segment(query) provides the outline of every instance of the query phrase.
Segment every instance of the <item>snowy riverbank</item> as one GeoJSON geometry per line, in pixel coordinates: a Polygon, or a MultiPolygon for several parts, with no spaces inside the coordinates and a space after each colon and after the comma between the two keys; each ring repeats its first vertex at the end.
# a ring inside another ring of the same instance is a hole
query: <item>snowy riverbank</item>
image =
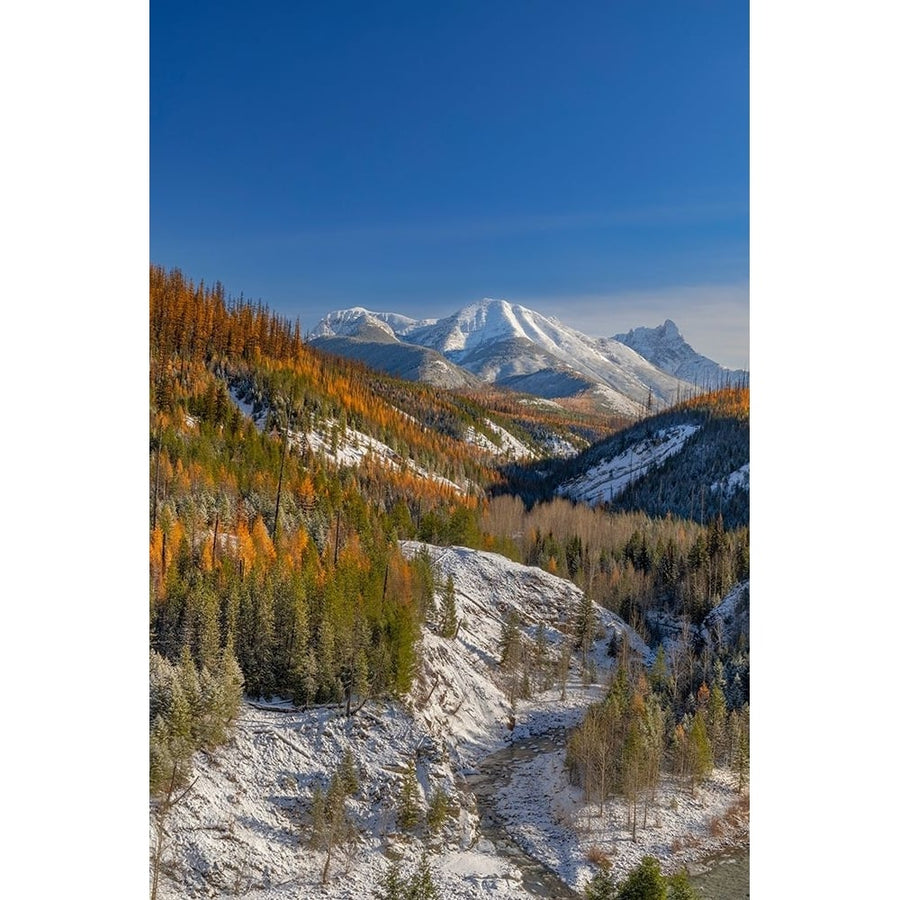
{"type": "MultiPolygon", "coordinates": [[[[742,840],[740,827],[723,821],[737,794],[729,774],[718,771],[692,798],[683,786],[665,779],[635,844],[624,826],[624,804],[611,802],[602,823],[580,809],[578,790],[570,786],[564,769],[563,733],[579,722],[587,705],[603,696],[601,684],[582,685],[580,664],[569,668],[564,700],[559,685],[517,704],[513,729],[510,705],[497,677],[500,634],[504,617],[514,609],[528,634],[542,624],[551,643],[558,643],[582,593],[572,583],[493,554],[458,548],[429,548],[442,577],[453,575],[462,627],[455,641],[424,633],[418,682],[404,702],[369,703],[348,720],[338,708],[297,711],[287,707],[259,708],[245,703],[230,742],[212,754],[196,754],[188,794],[168,815],[158,898],[242,896],[257,900],[370,897],[394,858],[410,871],[426,849],[441,896],[463,900],[528,896],[515,855],[503,854],[481,832],[473,783],[512,747],[525,752],[504,762],[504,775],[491,790],[492,816],[526,853],[557,872],[572,887],[581,888],[596,868],[589,858],[602,850],[621,874],[648,852],[659,857],[668,870],[742,840]],[[310,813],[315,786],[324,788],[348,752],[357,762],[360,787],[347,801],[357,837],[336,848],[324,886],[325,851],[310,847],[310,813]],[[417,804],[422,814],[440,791],[449,799],[450,815],[439,829],[398,827],[398,802],[410,762],[414,767],[417,804]]],[[[607,652],[608,640],[630,629],[608,611],[598,611],[604,637],[593,646],[592,657],[602,682],[614,662],[607,652]]],[[[630,632],[631,646],[644,655],[648,649],[630,632]]],[[[158,836],[151,816],[151,846],[158,836]]]]}

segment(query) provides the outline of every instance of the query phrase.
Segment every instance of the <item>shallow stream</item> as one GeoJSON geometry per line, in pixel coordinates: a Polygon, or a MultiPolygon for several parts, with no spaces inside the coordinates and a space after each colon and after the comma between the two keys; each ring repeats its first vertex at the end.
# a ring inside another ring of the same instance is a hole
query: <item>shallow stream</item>
{"type": "Polygon", "coordinates": [[[565,731],[561,729],[540,736],[522,739],[489,755],[480,761],[477,774],[468,777],[465,781],[475,796],[481,821],[480,829],[483,837],[495,844],[498,854],[514,863],[523,872],[523,887],[531,897],[568,899],[581,896],[545,865],[524,851],[515,841],[496,812],[495,795],[503,787],[509,784],[515,764],[532,760],[543,753],[558,751],[565,741],[565,731]]]}
{"type": "MultiPolygon", "coordinates": [[[[477,773],[466,777],[466,784],[475,796],[481,821],[481,835],[495,846],[498,854],[516,865],[523,872],[523,887],[528,896],[561,900],[581,897],[554,872],[519,846],[496,811],[496,793],[509,784],[515,765],[533,760],[541,754],[558,751],[565,744],[566,732],[561,728],[539,736],[524,738],[489,755],[480,761],[477,773]]],[[[744,900],[749,897],[749,851],[725,854],[691,868],[697,873],[691,876],[691,882],[702,900],[744,900]]]]}

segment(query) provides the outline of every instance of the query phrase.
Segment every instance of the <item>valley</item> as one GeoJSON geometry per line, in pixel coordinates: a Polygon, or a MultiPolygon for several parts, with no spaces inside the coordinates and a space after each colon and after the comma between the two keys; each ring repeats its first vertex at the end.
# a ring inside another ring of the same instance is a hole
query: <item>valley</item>
{"type": "Polygon", "coordinates": [[[571,332],[520,307],[476,304],[454,318],[427,323],[358,310],[330,321],[334,336],[355,340],[360,320],[393,342],[398,335],[480,370],[478,386],[463,377],[453,389],[387,374],[322,351],[265,307],[227,300],[222,287],[195,286],[177,272],[151,270],[150,588],[150,881],[153,900],[203,896],[377,898],[592,897],[603,877],[621,886],[651,856],[674,886],[683,869],[749,847],[749,392],[743,385],[698,394],[631,350],[592,340],[590,352],[629,362],[629,374],[604,375],[604,390],[646,395],[652,370],[656,411],[634,399],[587,412],[558,397],[528,395],[484,378],[491,353],[507,353],[506,328],[545,343],[528,375],[547,380],[547,340],[576,353],[571,332]]]}

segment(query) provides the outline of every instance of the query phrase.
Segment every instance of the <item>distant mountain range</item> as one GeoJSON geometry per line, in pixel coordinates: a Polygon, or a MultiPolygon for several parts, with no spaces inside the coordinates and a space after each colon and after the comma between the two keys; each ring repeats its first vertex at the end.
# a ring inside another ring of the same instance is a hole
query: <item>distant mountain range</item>
{"type": "Polygon", "coordinates": [[[533,310],[504,300],[484,299],[442,319],[416,319],[395,313],[375,312],[359,307],[331,312],[312,331],[309,342],[322,350],[354,359],[396,376],[449,388],[475,387],[486,382],[548,399],[584,397],[598,410],[636,417],[649,407],[662,408],[703,388],[718,387],[745,378],[746,373],[729,370],[699,354],[686,343],[671,319],[657,329],[639,328],[613,338],[591,337],[533,310]]]}

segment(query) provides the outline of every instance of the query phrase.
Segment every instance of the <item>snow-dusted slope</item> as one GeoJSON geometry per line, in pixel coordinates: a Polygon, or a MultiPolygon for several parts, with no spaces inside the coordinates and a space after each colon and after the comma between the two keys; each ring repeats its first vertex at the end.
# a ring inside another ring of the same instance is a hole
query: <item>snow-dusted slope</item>
{"type": "Polygon", "coordinates": [[[657,369],[629,348],[610,339],[589,337],[533,310],[504,300],[483,299],[434,324],[411,329],[407,334],[408,340],[438,349],[454,362],[490,380],[502,383],[505,379],[555,368],[576,372],[612,389],[634,404],[644,404],[649,390],[658,401],[669,402],[678,391],[678,380],[657,369]],[[519,352],[510,353],[511,346],[519,352]]]}
{"type": "MultiPolygon", "coordinates": [[[[518,564],[501,555],[462,547],[434,547],[410,541],[401,543],[408,556],[425,546],[443,579],[452,575],[461,627],[456,641],[449,641],[426,632],[423,642],[423,677],[428,690],[435,689],[419,712],[432,733],[446,738],[462,761],[469,763],[479,752],[494,748],[507,730],[511,709],[504,694],[499,669],[501,632],[505,617],[515,610],[527,635],[532,638],[542,622],[551,646],[560,646],[564,632],[584,594],[575,584],[534,567],[518,564]]],[[[598,637],[592,654],[599,671],[616,664],[606,651],[614,632],[620,640],[626,633],[632,650],[650,663],[650,652],[639,636],[616,615],[601,607],[597,607],[598,637]]],[[[549,701],[563,720],[571,717],[555,691],[542,701],[520,701],[519,717],[528,720],[549,701]]],[[[550,726],[542,715],[540,731],[550,726]]],[[[574,704],[581,705],[576,691],[574,704]]]]}
{"type": "Polygon", "coordinates": [[[312,338],[332,336],[358,336],[361,330],[366,327],[377,328],[394,337],[398,337],[411,328],[421,325],[420,321],[395,313],[372,312],[362,307],[354,307],[349,309],[333,311],[325,316],[310,334],[312,338]]]}
{"type": "MultiPolygon", "coordinates": [[[[439,834],[427,837],[435,878],[444,897],[468,900],[529,897],[522,887],[521,872],[490,843],[479,839],[477,810],[464,778],[480,758],[514,738],[576,723],[586,704],[600,696],[600,685],[584,685],[575,662],[568,671],[566,700],[561,700],[558,685],[517,704],[515,729],[511,732],[511,711],[499,665],[500,632],[505,614],[516,610],[529,637],[542,622],[552,645],[557,645],[583,594],[573,583],[494,554],[459,547],[441,548],[405,541],[404,553],[429,552],[442,578],[453,575],[461,626],[455,640],[424,631],[420,676],[410,696],[401,702],[370,703],[348,721],[336,707],[299,711],[283,703],[244,706],[232,740],[213,754],[195,754],[190,791],[168,816],[160,898],[241,895],[254,900],[369,897],[388,866],[388,855],[402,859],[408,871],[427,844],[423,828],[404,834],[397,825],[397,800],[406,764],[414,762],[422,808],[439,788],[448,794],[455,811],[439,834]],[[348,803],[360,837],[351,852],[337,852],[327,885],[320,884],[326,854],[309,846],[309,813],[314,786],[325,787],[347,749],[352,752],[359,766],[361,789],[348,803]]],[[[615,664],[606,651],[612,634],[628,634],[632,648],[647,660],[649,652],[636,634],[611,612],[596,610],[601,636],[592,653],[599,670],[615,664]]],[[[533,805],[541,794],[537,792],[522,802],[533,805]]],[[[151,826],[151,846],[157,834],[151,826]]]]}
{"type": "Polygon", "coordinates": [[[465,436],[467,442],[479,447],[496,456],[517,459],[529,459],[535,457],[535,453],[525,444],[505,429],[488,419],[484,419],[483,423],[496,437],[496,444],[481,432],[470,426],[465,436]]]}
{"type": "Polygon", "coordinates": [[[601,502],[610,502],[631,483],[642,476],[651,468],[681,450],[686,440],[697,431],[699,426],[690,424],[682,424],[658,430],[653,436],[633,444],[629,449],[594,466],[559,487],[555,493],[591,505],[601,502]]]}
{"type": "Polygon", "coordinates": [[[375,324],[368,323],[363,325],[355,336],[332,335],[315,337],[310,342],[312,346],[331,354],[357,360],[372,368],[400,378],[421,382],[448,389],[475,388],[482,386],[481,379],[451,362],[435,350],[399,341],[381,323],[375,324]]]}
{"type": "Polygon", "coordinates": [[[662,370],[704,389],[713,389],[739,383],[746,383],[748,372],[729,369],[698,353],[686,342],[673,321],[668,318],[663,324],[655,328],[640,327],[614,336],[615,340],[628,346],[662,370]]]}
{"type": "MultiPolygon", "coordinates": [[[[388,468],[410,472],[418,477],[439,483],[460,493],[466,493],[469,485],[462,486],[423,468],[410,459],[405,459],[384,443],[355,429],[346,426],[342,428],[335,419],[325,419],[306,433],[287,431],[288,437],[292,445],[299,446],[304,440],[311,450],[336,465],[354,467],[360,465],[367,456],[373,456],[388,468]]],[[[230,396],[239,409],[261,430],[264,426],[267,416],[266,410],[257,408],[254,413],[254,405],[243,399],[235,389],[231,387],[230,396]]]]}
{"type": "Polygon", "coordinates": [[[701,634],[706,642],[712,642],[717,648],[725,644],[736,645],[741,637],[749,640],[749,580],[735,585],[716,607],[712,609],[703,622],[701,634]]]}
{"type": "Polygon", "coordinates": [[[749,491],[750,469],[749,463],[746,463],[738,469],[731,473],[725,478],[710,485],[710,492],[714,494],[720,491],[725,497],[729,497],[737,491],[749,491]]]}

